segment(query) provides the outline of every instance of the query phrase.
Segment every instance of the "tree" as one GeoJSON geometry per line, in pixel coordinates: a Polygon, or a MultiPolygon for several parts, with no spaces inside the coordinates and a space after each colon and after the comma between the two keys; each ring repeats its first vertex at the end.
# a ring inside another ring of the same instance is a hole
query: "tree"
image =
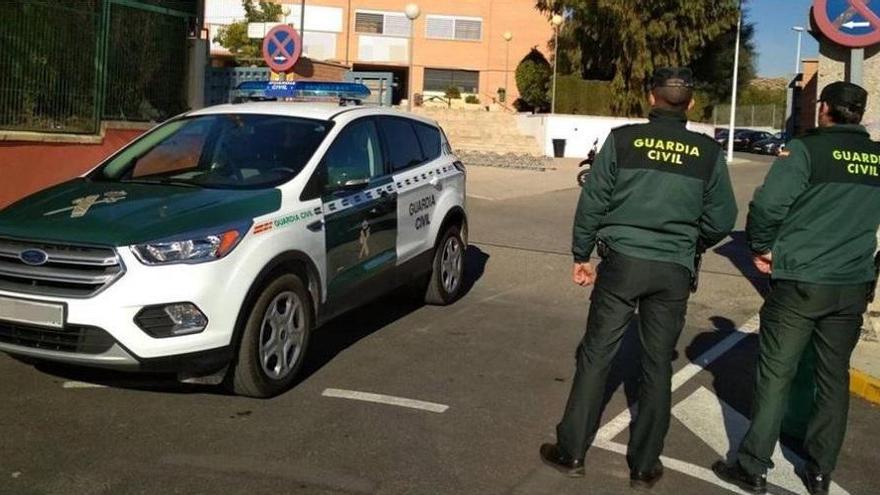
{"type": "MultiPolygon", "coordinates": [[[[730,97],[732,89],[733,67],[736,39],[736,26],[729,30],[709,43],[702,49],[701,54],[690,66],[694,71],[698,84],[699,89],[703,90],[715,102],[727,101],[730,97]]],[[[740,89],[747,87],[756,75],[755,63],[757,58],[754,43],[754,37],[755,29],[753,24],[744,23],[741,35],[740,61],[738,75],[740,89]]]]}
{"type": "Polygon", "coordinates": [[[245,19],[220,28],[213,41],[230,51],[237,62],[242,63],[263,65],[262,58],[262,41],[248,38],[248,23],[279,22],[284,15],[281,4],[261,0],[257,3],[253,0],[242,0],[242,4],[245,11],[245,19]]]}
{"type": "MultiPolygon", "coordinates": [[[[548,14],[565,13],[567,26],[561,31],[563,35],[579,41],[580,57],[569,57],[573,67],[577,66],[586,78],[610,80],[612,89],[611,107],[618,114],[634,116],[643,114],[646,106],[645,95],[650,77],[656,67],[690,64],[702,54],[705,47],[725,33],[735,28],[738,16],[738,0],[569,0],[537,0],[537,7],[548,14]]],[[[569,43],[560,39],[560,48],[565,50],[569,43]]]]}
{"type": "Polygon", "coordinates": [[[537,110],[547,109],[549,102],[548,94],[552,75],[551,66],[545,57],[537,48],[533,48],[527,56],[521,61],[516,70],[515,77],[521,100],[525,102],[530,109],[537,110]]]}

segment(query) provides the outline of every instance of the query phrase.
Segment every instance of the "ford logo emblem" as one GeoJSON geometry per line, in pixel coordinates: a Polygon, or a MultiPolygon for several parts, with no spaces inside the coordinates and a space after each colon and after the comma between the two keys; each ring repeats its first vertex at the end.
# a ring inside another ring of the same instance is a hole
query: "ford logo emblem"
{"type": "Polygon", "coordinates": [[[38,266],[46,264],[48,260],[48,254],[42,250],[36,249],[31,249],[23,251],[19,255],[19,259],[24,263],[28,265],[34,266],[38,266]]]}

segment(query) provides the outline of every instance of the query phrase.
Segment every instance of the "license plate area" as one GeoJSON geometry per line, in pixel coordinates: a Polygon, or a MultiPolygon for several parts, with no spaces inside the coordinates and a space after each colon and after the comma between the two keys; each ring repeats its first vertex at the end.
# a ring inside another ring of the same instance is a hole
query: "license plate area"
{"type": "Polygon", "coordinates": [[[58,303],[50,303],[21,299],[4,297],[0,296],[0,321],[10,322],[8,323],[31,325],[50,328],[63,329],[65,322],[65,305],[58,303]]]}

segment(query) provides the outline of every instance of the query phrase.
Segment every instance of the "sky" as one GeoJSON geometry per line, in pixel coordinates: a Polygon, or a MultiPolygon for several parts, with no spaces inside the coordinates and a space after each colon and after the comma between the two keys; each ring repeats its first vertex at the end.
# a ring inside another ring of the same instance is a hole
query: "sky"
{"type": "MultiPolygon", "coordinates": [[[[793,74],[797,47],[797,33],[790,29],[794,26],[802,26],[809,29],[809,10],[813,0],[749,0],[748,20],[755,24],[755,43],[758,54],[758,75],[762,77],[778,77],[793,74]]],[[[803,33],[802,58],[816,57],[818,53],[818,44],[809,33],[803,33]]]]}

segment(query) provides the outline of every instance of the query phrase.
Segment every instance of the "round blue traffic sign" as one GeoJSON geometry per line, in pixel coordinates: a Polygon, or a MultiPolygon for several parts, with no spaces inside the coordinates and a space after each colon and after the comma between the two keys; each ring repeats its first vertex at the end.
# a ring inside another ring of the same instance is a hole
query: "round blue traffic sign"
{"type": "Polygon", "coordinates": [[[263,41],[262,51],[264,60],[271,69],[276,72],[286,72],[292,69],[300,57],[302,52],[302,43],[301,38],[294,28],[285,24],[281,24],[269,31],[266,35],[263,41]]]}
{"type": "Polygon", "coordinates": [[[869,0],[814,0],[813,15],[816,24],[824,35],[833,42],[846,47],[855,48],[864,48],[880,43],[880,2],[869,0]]]}

